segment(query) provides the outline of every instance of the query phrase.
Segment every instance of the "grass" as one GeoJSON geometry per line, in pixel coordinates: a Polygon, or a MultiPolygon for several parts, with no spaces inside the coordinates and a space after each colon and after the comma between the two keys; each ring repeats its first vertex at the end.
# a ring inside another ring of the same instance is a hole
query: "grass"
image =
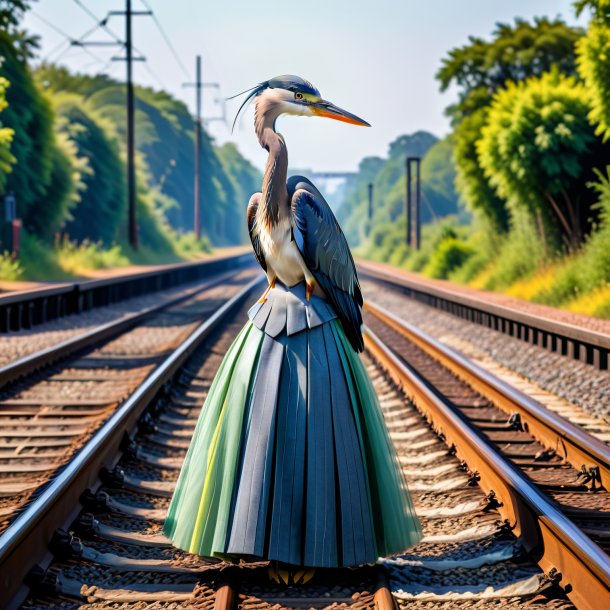
{"type": "Polygon", "coordinates": [[[85,241],[78,243],[66,237],[58,237],[53,244],[48,244],[23,231],[21,237],[21,249],[19,257],[16,261],[7,253],[0,255],[0,280],[11,281],[27,280],[32,281],[56,281],[73,279],[89,275],[92,271],[125,267],[134,264],[161,264],[198,259],[210,254],[212,250],[209,240],[204,237],[197,241],[192,233],[172,235],[172,249],[141,246],[137,252],[122,244],[114,244],[107,246],[100,242],[85,241]]]}

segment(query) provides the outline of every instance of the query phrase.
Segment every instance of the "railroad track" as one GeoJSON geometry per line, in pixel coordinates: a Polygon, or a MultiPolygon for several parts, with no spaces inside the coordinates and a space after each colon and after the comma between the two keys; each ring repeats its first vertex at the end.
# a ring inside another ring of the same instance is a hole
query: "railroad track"
{"type": "MultiPolygon", "coordinates": [[[[537,313],[493,302],[488,302],[453,288],[419,278],[387,265],[359,260],[358,266],[361,279],[370,279],[383,284],[413,300],[466,320],[471,323],[483,326],[547,350],[590,365],[599,370],[608,370],[610,361],[610,335],[599,330],[592,319],[588,321],[589,327],[580,326],[571,321],[567,312],[553,312],[563,319],[551,319],[537,313]]],[[[579,318],[579,325],[584,316],[579,318]]]]}
{"type": "Polygon", "coordinates": [[[91,436],[164,359],[197,328],[202,318],[209,316],[256,273],[251,270],[218,274],[183,291],[177,296],[73,337],[57,345],[29,355],[2,368],[4,386],[0,391],[0,533],[28,505],[61,470],[91,436]]]}
{"type": "Polygon", "coordinates": [[[244,322],[254,282],[230,300],[180,346],[87,442],[65,470],[0,537],[0,581],[3,597],[0,602],[11,608],[118,609],[163,608],[317,608],[431,608],[447,610],[476,603],[478,608],[517,608],[536,600],[539,608],[567,609],[572,607],[553,578],[548,578],[524,552],[525,534],[516,535],[503,521],[496,498],[464,471],[460,460],[369,355],[365,359],[424,528],[425,540],[402,556],[354,570],[321,570],[308,585],[278,588],[267,580],[264,563],[233,565],[193,556],[173,548],[161,534],[162,522],[201,406],[221,359],[244,322]]]}
{"type": "Polygon", "coordinates": [[[498,510],[547,573],[561,574],[561,585],[579,608],[598,608],[600,600],[610,600],[610,486],[610,448],[568,421],[556,415],[529,397],[490,374],[459,354],[375,303],[365,303],[366,346],[464,462],[470,481],[479,483],[493,498],[498,510]]]}

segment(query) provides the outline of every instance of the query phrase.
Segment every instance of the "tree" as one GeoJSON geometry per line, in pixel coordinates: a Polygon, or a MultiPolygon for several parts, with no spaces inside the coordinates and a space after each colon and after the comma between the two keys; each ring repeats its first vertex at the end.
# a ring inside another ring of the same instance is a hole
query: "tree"
{"type": "Polygon", "coordinates": [[[53,126],[54,114],[50,103],[36,85],[26,62],[15,47],[9,33],[0,30],[0,55],[5,59],[0,66],[0,75],[5,77],[11,84],[6,93],[7,108],[3,112],[3,123],[14,131],[11,151],[16,160],[13,170],[6,178],[5,190],[14,192],[17,199],[17,211],[27,229],[40,236],[51,237],[67,217],[74,202],[74,191],[67,182],[67,176],[72,176],[76,163],[67,146],[58,146],[53,126]]]}
{"type": "Polygon", "coordinates": [[[495,190],[490,184],[479,162],[477,151],[477,144],[481,137],[481,131],[487,120],[488,108],[483,107],[465,117],[454,127],[454,146],[453,150],[456,170],[456,188],[469,209],[480,214],[491,223],[492,229],[504,233],[509,227],[509,213],[504,200],[499,197],[495,190]]]}
{"type": "Polygon", "coordinates": [[[491,42],[477,37],[469,37],[469,44],[451,50],[436,75],[444,92],[452,85],[457,86],[459,91],[459,104],[449,107],[448,112],[456,121],[488,104],[492,95],[509,81],[517,82],[533,76],[539,76],[555,67],[564,74],[571,75],[576,73],[574,44],[583,34],[582,29],[569,26],[559,18],[551,20],[543,16],[532,23],[517,18],[514,25],[497,23],[491,42]]]}
{"type": "Polygon", "coordinates": [[[508,82],[518,82],[533,76],[540,76],[554,67],[564,73],[570,75],[575,74],[575,55],[574,44],[582,34],[582,30],[567,25],[560,19],[551,20],[542,16],[531,23],[519,18],[513,24],[497,24],[490,41],[471,36],[467,45],[451,50],[436,75],[443,92],[453,85],[458,87],[458,103],[449,107],[446,112],[452,118],[455,139],[454,154],[457,176],[455,185],[468,208],[483,215],[496,231],[503,232],[508,229],[509,213],[503,200],[491,186],[479,165],[476,146],[481,137],[481,130],[486,120],[488,107],[495,92],[502,90],[508,82]]]}
{"type": "Polygon", "coordinates": [[[73,143],[77,157],[87,162],[81,177],[83,186],[77,207],[71,212],[71,216],[63,228],[71,238],[81,241],[85,239],[100,240],[108,244],[116,240],[119,235],[117,229],[122,223],[126,215],[126,190],[123,167],[118,143],[114,136],[112,126],[87,107],[82,97],[76,94],[62,94],[54,97],[57,120],[57,129],[73,143]]]}
{"type": "Polygon", "coordinates": [[[598,126],[597,133],[603,136],[604,140],[610,139],[610,2],[606,0],[582,0],[576,3],[577,15],[587,8],[592,9],[592,18],[585,36],[580,39],[577,44],[577,56],[578,72],[586,85],[592,100],[592,106],[589,117],[592,122],[598,126]]]}
{"type": "Polygon", "coordinates": [[[510,83],[495,95],[477,149],[479,161],[490,184],[512,209],[527,208],[547,234],[543,239],[558,233],[569,250],[576,249],[589,228],[595,196],[585,184],[594,177],[592,168],[599,163],[610,163],[610,150],[601,143],[587,119],[590,107],[584,86],[572,77],[567,77],[555,71],[520,83],[510,83]]]}
{"type": "MultiPolygon", "coordinates": [[[[0,120],[0,194],[2,193],[6,182],[6,175],[10,172],[15,161],[15,157],[10,153],[11,144],[14,134],[14,130],[8,127],[3,127],[0,120]]],[[[0,77],[0,113],[7,107],[6,97],[5,93],[9,83],[6,79],[0,77]]]]}

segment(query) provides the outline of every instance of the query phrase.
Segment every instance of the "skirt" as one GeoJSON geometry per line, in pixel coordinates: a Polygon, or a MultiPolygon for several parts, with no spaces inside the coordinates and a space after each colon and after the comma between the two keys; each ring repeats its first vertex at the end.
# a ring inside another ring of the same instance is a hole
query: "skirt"
{"type": "Polygon", "coordinates": [[[169,507],[164,530],[175,546],[197,555],[232,560],[275,560],[299,566],[344,567],[376,562],[380,557],[401,553],[421,539],[422,532],[375,393],[362,362],[349,343],[331,306],[317,295],[306,301],[304,283],[290,288],[277,284],[264,303],[255,305],[249,312],[249,319],[226,354],[207,395],[169,507]]]}

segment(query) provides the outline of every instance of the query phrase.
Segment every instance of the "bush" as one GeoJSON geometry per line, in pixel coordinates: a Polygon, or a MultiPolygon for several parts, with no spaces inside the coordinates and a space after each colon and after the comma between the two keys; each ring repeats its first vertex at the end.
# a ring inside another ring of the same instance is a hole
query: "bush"
{"type": "Polygon", "coordinates": [[[19,261],[14,259],[9,252],[0,253],[0,280],[11,281],[17,281],[22,279],[24,271],[19,261]]]}
{"type": "Polygon", "coordinates": [[[432,255],[428,263],[423,271],[424,274],[434,278],[447,279],[450,273],[464,264],[475,252],[465,243],[454,237],[448,237],[442,240],[432,255]]]}

